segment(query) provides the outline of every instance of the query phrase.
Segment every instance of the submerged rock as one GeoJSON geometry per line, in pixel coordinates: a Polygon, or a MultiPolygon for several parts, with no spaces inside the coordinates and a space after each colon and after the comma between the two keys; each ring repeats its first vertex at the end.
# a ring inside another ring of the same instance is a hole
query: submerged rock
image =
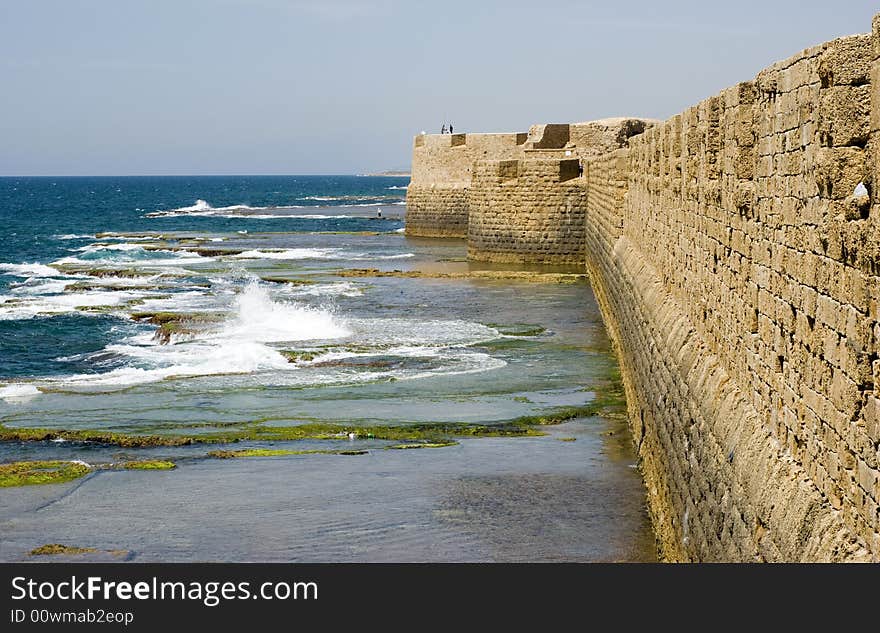
{"type": "Polygon", "coordinates": [[[71,546],[55,543],[51,544],[46,544],[33,549],[28,554],[32,556],[57,555],[78,555],[97,552],[97,548],[71,546]]]}
{"type": "Polygon", "coordinates": [[[217,324],[225,320],[227,316],[225,313],[211,312],[133,312],[130,316],[133,320],[147,322],[159,326],[154,335],[155,340],[162,344],[170,343],[174,335],[194,335],[209,329],[213,325],[217,324]]]}

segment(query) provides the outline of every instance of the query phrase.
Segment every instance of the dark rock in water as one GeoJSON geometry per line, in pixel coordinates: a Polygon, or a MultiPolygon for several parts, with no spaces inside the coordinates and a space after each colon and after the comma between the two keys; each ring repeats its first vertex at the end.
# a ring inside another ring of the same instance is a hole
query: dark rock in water
{"type": "Polygon", "coordinates": [[[225,313],[205,312],[133,312],[130,316],[133,320],[144,321],[159,326],[153,337],[162,344],[170,343],[174,335],[193,335],[208,330],[212,326],[222,322],[228,317],[225,313]]]}

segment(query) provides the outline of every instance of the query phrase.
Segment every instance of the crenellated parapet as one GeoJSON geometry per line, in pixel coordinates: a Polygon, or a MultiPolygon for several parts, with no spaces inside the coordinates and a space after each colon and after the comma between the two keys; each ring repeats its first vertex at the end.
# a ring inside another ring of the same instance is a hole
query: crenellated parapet
{"type": "Polygon", "coordinates": [[[492,261],[521,261],[563,264],[583,262],[583,215],[566,209],[579,205],[584,181],[570,182],[560,191],[555,184],[582,177],[582,160],[626,145],[628,138],[652,125],[653,121],[631,118],[618,118],[571,124],[542,124],[532,126],[527,134],[486,134],[418,135],[414,140],[411,182],[407,194],[406,234],[414,236],[469,238],[471,258],[492,261]],[[495,163],[500,161],[519,161],[514,184],[509,177],[497,182],[485,174],[494,167],[480,168],[482,162],[495,163]],[[543,174],[556,170],[565,180],[543,174]],[[534,199],[532,206],[526,207],[520,200],[534,199]],[[541,208],[553,212],[541,219],[541,208]],[[474,222],[470,221],[473,209],[478,213],[474,222]],[[529,235],[528,239],[514,239],[515,235],[529,235]]]}
{"type": "Polygon", "coordinates": [[[415,137],[413,149],[412,174],[407,194],[406,234],[414,236],[431,237],[466,237],[468,216],[468,192],[471,182],[474,162],[486,158],[515,158],[521,154],[527,135],[520,134],[422,134],[415,137]]]}
{"type": "Polygon", "coordinates": [[[625,146],[632,135],[643,131],[654,123],[645,119],[621,118],[573,124],[536,125],[531,128],[518,160],[479,160],[475,162],[469,196],[468,257],[474,260],[496,262],[517,262],[562,265],[583,265],[585,256],[585,214],[588,186],[584,170],[585,160],[625,146]]]}
{"type": "Polygon", "coordinates": [[[579,159],[575,157],[561,158],[533,157],[513,160],[485,160],[476,162],[469,196],[468,257],[475,260],[499,262],[519,262],[581,265],[584,260],[584,212],[586,204],[587,182],[583,177],[579,159]]]}

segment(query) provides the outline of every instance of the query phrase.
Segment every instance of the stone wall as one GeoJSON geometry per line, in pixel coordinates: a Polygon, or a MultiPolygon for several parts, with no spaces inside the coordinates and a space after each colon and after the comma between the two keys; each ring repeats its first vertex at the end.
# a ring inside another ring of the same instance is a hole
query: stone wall
{"type": "Polygon", "coordinates": [[[588,182],[584,175],[582,159],[603,154],[626,145],[629,138],[652,124],[648,120],[620,118],[566,125],[533,125],[519,161],[478,160],[474,167],[474,175],[469,193],[468,258],[475,260],[497,262],[517,262],[562,265],[583,264],[585,255],[585,215],[588,182]]]}
{"type": "Polygon", "coordinates": [[[660,550],[667,560],[786,561],[880,560],[880,151],[880,15],[871,34],[841,38],[801,52],[665,121],[636,134],[625,120],[536,128],[517,156],[475,160],[467,194],[468,254],[475,260],[586,264],[612,340],[619,352],[630,417],[660,550]]]}
{"type": "Polygon", "coordinates": [[[620,157],[604,157],[588,163],[587,264],[624,369],[632,423],[659,540],[666,558],[677,560],[848,560],[880,556],[880,475],[878,456],[880,408],[876,386],[878,333],[877,218],[869,213],[873,175],[866,158],[871,100],[868,77],[873,55],[870,36],[852,36],[809,49],[631,139],[627,183],[621,196],[620,157]]]}
{"type": "Polygon", "coordinates": [[[453,237],[464,238],[467,233],[468,211],[468,189],[470,185],[472,168],[475,161],[484,158],[514,158],[520,155],[527,136],[523,134],[437,134],[416,136],[414,142],[411,180],[407,193],[406,233],[413,236],[434,237],[453,237]]]}
{"type": "Polygon", "coordinates": [[[469,198],[470,216],[468,227],[468,258],[481,261],[568,264],[582,264],[584,257],[584,212],[586,200],[586,180],[580,176],[580,167],[578,159],[537,159],[504,160],[485,160],[476,162],[469,198]]]}

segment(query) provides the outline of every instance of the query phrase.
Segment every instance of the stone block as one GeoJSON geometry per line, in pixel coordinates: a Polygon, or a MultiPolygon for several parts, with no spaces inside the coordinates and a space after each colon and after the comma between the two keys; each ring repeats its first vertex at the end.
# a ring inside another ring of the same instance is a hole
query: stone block
{"type": "Polygon", "coordinates": [[[868,82],[870,67],[873,60],[871,35],[859,35],[839,39],[829,43],[819,58],[818,73],[823,87],[850,85],[862,85],[868,82]]]}
{"type": "Polygon", "coordinates": [[[867,143],[870,122],[871,104],[870,85],[860,86],[835,86],[821,92],[818,122],[818,132],[821,145],[825,147],[840,147],[854,145],[862,147],[867,143]]]}
{"type": "Polygon", "coordinates": [[[827,199],[842,200],[852,195],[859,183],[863,182],[867,179],[864,151],[855,147],[837,147],[833,148],[821,148],[816,153],[815,180],[819,188],[820,196],[827,199]]]}

